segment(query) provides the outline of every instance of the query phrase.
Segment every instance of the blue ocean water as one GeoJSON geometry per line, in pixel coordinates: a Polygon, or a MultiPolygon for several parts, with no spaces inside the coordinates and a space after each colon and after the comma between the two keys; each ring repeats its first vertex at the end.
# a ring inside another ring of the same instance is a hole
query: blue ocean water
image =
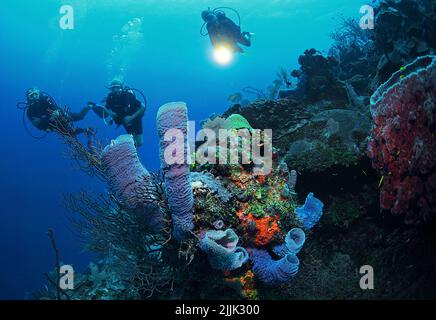
{"type": "MultiPolygon", "coordinates": [[[[82,271],[92,257],[82,251],[81,245],[69,230],[62,199],[64,194],[88,190],[102,191],[104,186],[77,169],[65,154],[66,149],[55,135],[39,141],[32,139],[23,128],[22,112],[16,109],[16,103],[24,100],[25,90],[34,85],[49,93],[62,105],[77,111],[89,101],[101,101],[107,94],[105,86],[114,75],[122,75],[129,86],[143,90],[149,104],[144,120],[144,145],[140,152],[144,165],[152,171],[159,167],[155,119],[157,109],[166,102],[185,101],[188,105],[190,118],[199,122],[213,113],[223,112],[229,107],[228,96],[247,86],[266,88],[274,79],[276,72],[282,67],[292,70],[297,64],[298,56],[309,48],[328,50],[331,40],[329,35],[339,23],[340,16],[358,17],[360,7],[366,3],[358,0],[251,0],[217,1],[183,0],[130,0],[126,1],[104,0],[38,0],[2,1],[0,16],[0,48],[1,56],[0,83],[2,102],[0,109],[2,146],[0,161],[0,299],[25,299],[30,292],[42,288],[45,282],[44,273],[54,268],[54,256],[46,231],[50,228],[54,229],[63,262],[70,264],[82,271]],[[229,6],[238,10],[242,19],[242,29],[255,33],[253,44],[243,56],[239,56],[228,66],[218,66],[211,57],[211,47],[209,39],[200,35],[201,11],[207,7],[229,6]],[[74,30],[63,30],[59,27],[60,9],[64,4],[74,7],[74,30]]],[[[108,140],[122,134],[124,130],[106,126],[91,112],[82,124],[97,128],[102,139],[108,140]]]]}

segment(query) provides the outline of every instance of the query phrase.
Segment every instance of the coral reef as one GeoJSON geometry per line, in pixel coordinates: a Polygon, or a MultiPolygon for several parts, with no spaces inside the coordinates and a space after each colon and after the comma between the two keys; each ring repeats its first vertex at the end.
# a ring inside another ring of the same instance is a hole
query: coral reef
{"type": "MultiPolygon", "coordinates": [[[[147,172],[141,165],[128,137],[121,137],[105,149],[84,146],[75,138],[65,140],[75,160],[81,161],[83,170],[103,178],[111,186],[108,194],[92,197],[86,193],[66,198],[74,214],[73,225],[88,249],[98,254],[101,259],[82,274],[77,274],[78,289],[60,298],[83,299],[355,299],[434,297],[436,252],[433,218],[435,205],[434,57],[422,57],[412,64],[405,66],[421,55],[435,53],[435,5],[430,1],[384,0],[378,6],[375,31],[362,31],[354,19],[341,19],[339,29],[332,36],[335,43],[327,56],[314,49],[306,50],[299,58],[300,69],[290,72],[283,68],[266,92],[248,86],[241,91],[256,98],[250,104],[239,92],[229,97],[232,106],[222,115],[213,115],[201,125],[216,132],[224,128],[235,134],[240,128],[252,135],[255,129],[273,129],[272,172],[262,175],[254,174],[255,165],[251,162],[243,164],[186,164],[190,151],[186,139],[187,106],[182,103],[170,104],[160,108],[157,120],[163,174],[147,172]],[[369,263],[378,271],[376,290],[360,290],[358,268],[369,263]],[[380,206],[405,216],[407,222],[429,222],[420,227],[407,225],[389,215],[379,215],[380,206]],[[164,139],[169,129],[181,129],[183,141],[164,139]],[[163,227],[153,229],[149,224],[155,213],[163,227]],[[394,73],[393,77],[370,98],[373,91],[394,73]],[[165,161],[166,147],[175,150],[167,156],[175,162],[165,161]],[[367,157],[368,141],[372,160],[367,157]]],[[[57,299],[55,287],[50,284],[40,297],[57,299]]]]}
{"type": "Polygon", "coordinates": [[[384,0],[380,3],[375,21],[375,25],[379,26],[375,29],[375,43],[379,60],[377,67],[376,84],[380,84],[389,79],[392,73],[396,71],[401,67],[415,60],[417,57],[436,53],[436,42],[435,40],[436,30],[434,18],[436,10],[433,0],[412,1],[384,0]]]}
{"type": "Polygon", "coordinates": [[[199,189],[206,188],[218,197],[222,202],[227,202],[231,199],[232,195],[222,184],[221,182],[216,179],[212,174],[208,173],[203,173],[193,172],[191,174],[191,178],[194,189],[199,189]]]}
{"type": "Polygon", "coordinates": [[[245,274],[239,277],[230,278],[226,278],[225,283],[230,287],[237,291],[240,297],[244,299],[254,300],[258,300],[258,291],[256,288],[255,277],[253,271],[248,270],[245,274]]]}
{"type": "MultiPolygon", "coordinates": [[[[370,132],[371,126],[371,119],[369,114],[365,115],[349,109],[347,104],[340,108],[333,102],[324,100],[316,104],[298,103],[292,100],[283,99],[269,102],[257,102],[243,108],[236,106],[229,109],[223,116],[227,116],[231,113],[241,113],[255,128],[273,128],[273,142],[279,156],[283,157],[289,167],[300,172],[318,172],[341,166],[355,166],[365,155],[367,144],[366,139],[370,132]]],[[[345,93],[344,99],[348,100],[345,93]]]]}
{"type": "Polygon", "coordinates": [[[214,131],[217,136],[218,136],[219,132],[219,129],[222,129],[224,125],[224,123],[226,119],[223,118],[218,116],[213,116],[208,119],[202,122],[201,127],[202,125],[202,129],[208,129],[214,131]]]}
{"type": "Polygon", "coordinates": [[[160,142],[160,155],[162,168],[165,173],[165,181],[167,192],[169,208],[171,210],[173,222],[173,235],[176,239],[180,240],[186,237],[193,228],[192,215],[193,217],[193,195],[191,185],[191,180],[190,171],[187,159],[189,153],[187,139],[187,108],[185,103],[169,103],[160,108],[157,115],[157,125],[160,142]],[[173,143],[164,137],[173,130],[179,130],[183,135],[183,140],[173,143]],[[175,154],[168,155],[166,152],[170,147],[175,149],[175,154]]]}
{"type": "Polygon", "coordinates": [[[242,116],[238,114],[232,114],[227,118],[223,124],[223,129],[230,130],[234,129],[236,130],[243,129],[247,129],[251,131],[253,129],[247,120],[242,116]]]}
{"type": "Polygon", "coordinates": [[[371,101],[371,111],[374,118],[374,125],[372,133],[372,139],[369,145],[369,156],[373,159],[374,167],[381,171],[384,176],[383,186],[381,190],[380,204],[383,209],[391,210],[393,214],[404,214],[407,223],[427,222],[436,214],[436,142],[435,138],[436,118],[436,56],[426,56],[420,58],[396,73],[373,94],[371,101]]]}
{"type": "Polygon", "coordinates": [[[309,49],[297,59],[300,65],[300,74],[301,72],[300,80],[304,89],[304,98],[310,101],[318,101],[322,99],[338,100],[342,100],[344,89],[334,73],[334,69],[337,65],[337,61],[331,57],[325,57],[314,49],[309,49]]]}
{"type": "Polygon", "coordinates": [[[255,235],[254,243],[258,246],[265,246],[272,242],[280,232],[280,229],[278,223],[279,217],[275,216],[255,217],[252,213],[248,213],[248,215],[245,215],[243,210],[238,212],[238,217],[240,218],[242,225],[247,231],[249,233],[253,233],[253,228],[255,235]]]}
{"type": "MultiPolygon", "coordinates": [[[[298,272],[297,260],[292,253],[299,251],[303,235],[294,228],[287,236],[282,232],[298,225],[294,212],[296,205],[293,192],[283,197],[289,182],[294,189],[295,177],[278,164],[278,158],[273,155],[273,169],[268,175],[256,175],[254,163],[242,164],[212,165],[209,172],[190,172],[187,162],[188,149],[186,141],[187,125],[187,106],[182,103],[172,103],[160,107],[157,117],[162,173],[150,173],[142,166],[131,136],[121,136],[110,143],[101,153],[101,171],[110,187],[109,194],[93,197],[85,193],[67,198],[69,210],[76,215],[70,219],[89,249],[102,255],[101,268],[115,278],[110,290],[104,291],[100,286],[109,286],[107,281],[86,281],[80,293],[92,297],[107,298],[107,296],[133,298],[167,297],[188,294],[181,291],[171,293],[173,287],[188,280],[194,288],[196,282],[216,280],[192,276],[187,269],[209,275],[205,270],[212,268],[223,271],[220,290],[225,290],[231,282],[241,284],[240,294],[253,298],[257,297],[257,282],[276,283],[288,280],[298,272]],[[267,261],[266,269],[259,273],[262,263],[248,264],[249,255],[244,247],[254,250],[269,250],[280,244],[284,239],[288,249],[284,258],[275,262],[267,261]],[[169,139],[168,136],[175,136],[176,140],[169,139]]],[[[228,131],[237,133],[238,129],[252,129],[250,123],[240,115],[229,116],[224,124],[228,131]]],[[[92,272],[91,278],[98,277],[99,272],[92,272]]]]}

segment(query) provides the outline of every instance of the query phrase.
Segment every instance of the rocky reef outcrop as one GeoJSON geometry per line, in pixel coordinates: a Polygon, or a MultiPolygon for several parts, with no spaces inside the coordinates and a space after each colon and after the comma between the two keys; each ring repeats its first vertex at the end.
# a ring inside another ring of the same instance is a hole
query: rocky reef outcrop
{"type": "Polygon", "coordinates": [[[435,18],[436,6],[433,0],[414,1],[392,0],[382,1],[377,9],[377,13],[375,23],[377,27],[375,30],[375,44],[379,61],[377,65],[377,84],[387,81],[393,73],[403,66],[410,63],[418,57],[436,53],[436,22],[435,18]]]}

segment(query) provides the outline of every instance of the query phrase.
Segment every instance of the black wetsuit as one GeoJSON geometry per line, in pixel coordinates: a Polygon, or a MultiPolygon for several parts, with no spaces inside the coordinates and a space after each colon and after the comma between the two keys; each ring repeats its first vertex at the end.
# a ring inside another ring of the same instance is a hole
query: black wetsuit
{"type": "MultiPolygon", "coordinates": [[[[84,108],[78,113],[70,112],[66,112],[59,107],[50,97],[44,94],[41,94],[39,99],[29,104],[27,110],[27,117],[32,121],[38,119],[40,120],[39,124],[35,126],[40,130],[45,131],[50,131],[54,129],[55,124],[51,122],[50,118],[54,111],[58,111],[65,115],[64,119],[65,119],[69,122],[79,121],[84,119],[86,115],[90,108],[84,108]]],[[[76,130],[78,134],[82,130],[76,130]]]]}
{"type": "Polygon", "coordinates": [[[132,121],[128,127],[124,125],[123,120],[126,116],[132,116],[141,109],[141,103],[132,92],[128,90],[124,90],[122,93],[118,94],[110,93],[106,100],[106,109],[113,111],[116,115],[114,121],[118,126],[123,125],[123,126],[128,134],[139,135],[143,134],[143,130],[142,117],[138,117],[132,121]]]}
{"type": "Polygon", "coordinates": [[[40,123],[36,126],[39,130],[46,131],[52,129],[50,118],[53,112],[60,109],[54,102],[51,98],[46,95],[41,94],[39,99],[33,102],[28,105],[27,114],[28,118],[33,122],[33,120],[39,119],[40,123]]]}
{"type": "Polygon", "coordinates": [[[251,46],[251,41],[243,35],[249,34],[245,32],[241,34],[241,29],[232,20],[228,18],[223,14],[220,15],[217,15],[217,21],[209,23],[207,23],[206,27],[208,31],[213,46],[216,46],[222,43],[225,43],[233,45],[235,50],[242,52],[244,50],[237,45],[239,43],[247,47],[251,46]]]}

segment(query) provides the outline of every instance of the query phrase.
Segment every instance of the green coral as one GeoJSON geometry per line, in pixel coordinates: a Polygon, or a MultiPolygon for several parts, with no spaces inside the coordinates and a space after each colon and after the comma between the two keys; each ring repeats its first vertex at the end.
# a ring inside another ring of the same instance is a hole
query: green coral
{"type": "Polygon", "coordinates": [[[236,211],[232,203],[228,203],[224,204],[216,197],[209,192],[203,194],[196,194],[195,199],[195,213],[194,217],[195,223],[199,226],[210,227],[214,222],[218,220],[222,220],[226,222],[227,226],[231,227],[240,225],[238,219],[235,213],[236,211]]]}
{"type": "Polygon", "coordinates": [[[232,115],[228,117],[224,123],[223,129],[231,130],[234,129],[238,130],[241,129],[247,129],[251,132],[253,129],[246,118],[239,114],[232,114],[232,115]]]}
{"type": "Polygon", "coordinates": [[[324,219],[323,223],[342,229],[346,229],[355,221],[360,217],[361,211],[359,207],[360,205],[359,201],[351,200],[348,201],[343,199],[339,199],[339,201],[334,201],[327,212],[324,219]]]}
{"type": "Polygon", "coordinates": [[[258,182],[249,184],[244,193],[246,197],[250,197],[247,207],[244,212],[246,214],[250,213],[257,218],[262,218],[268,216],[279,216],[279,224],[282,230],[287,230],[294,226],[298,225],[298,224],[293,213],[296,205],[292,199],[283,199],[282,192],[286,185],[286,181],[280,178],[277,168],[273,168],[273,174],[267,177],[264,185],[260,185],[258,182]]]}

